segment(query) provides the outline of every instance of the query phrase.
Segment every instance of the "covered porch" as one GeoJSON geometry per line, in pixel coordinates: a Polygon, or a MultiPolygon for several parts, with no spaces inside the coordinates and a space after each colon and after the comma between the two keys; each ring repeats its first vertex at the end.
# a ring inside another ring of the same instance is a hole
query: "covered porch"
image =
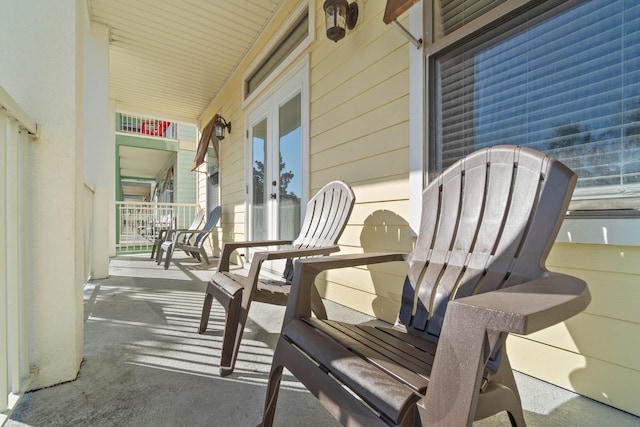
{"type": "MultiPolygon", "coordinates": [[[[255,303],[244,337],[236,370],[232,375],[222,378],[217,374],[224,312],[219,304],[213,306],[209,333],[197,335],[205,284],[215,268],[215,260],[208,268],[181,253],[175,253],[175,261],[167,271],[149,259],[149,254],[124,255],[110,259],[109,278],[91,281],[84,287],[84,358],[77,380],[25,394],[5,424],[10,427],[57,425],[127,425],[252,426],[260,423],[265,394],[265,387],[277,336],[282,322],[284,307],[255,303]]],[[[517,372],[516,377],[522,397],[526,420],[530,426],[638,426],[640,421],[637,417],[517,372]]],[[[284,377],[275,424],[283,426],[339,426],[310,393],[290,375],[284,377]]],[[[327,301],[329,316],[364,322],[371,321],[370,317],[327,301]]],[[[510,426],[506,412],[473,424],[479,426],[510,426]]]]}

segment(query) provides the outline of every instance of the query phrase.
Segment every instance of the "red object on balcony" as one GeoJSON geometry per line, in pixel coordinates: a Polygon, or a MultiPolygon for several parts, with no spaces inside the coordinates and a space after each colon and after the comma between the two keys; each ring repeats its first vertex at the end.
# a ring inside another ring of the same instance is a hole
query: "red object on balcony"
{"type": "Polygon", "coordinates": [[[141,123],[141,133],[143,134],[157,136],[163,136],[166,130],[171,123],[167,121],[146,121],[141,123]]]}

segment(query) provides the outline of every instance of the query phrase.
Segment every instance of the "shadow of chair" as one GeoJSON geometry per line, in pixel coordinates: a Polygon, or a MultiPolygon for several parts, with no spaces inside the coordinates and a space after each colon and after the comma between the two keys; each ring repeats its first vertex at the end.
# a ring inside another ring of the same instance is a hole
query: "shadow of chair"
{"type": "MultiPolygon", "coordinates": [[[[293,276],[292,258],[326,255],[339,250],[337,243],[346,225],[355,201],[355,196],[351,188],[343,181],[333,181],[326,185],[308,202],[300,233],[294,241],[288,240],[229,242],[224,244],[217,271],[208,283],[202,313],[199,333],[205,333],[208,324],[212,301],[214,297],[224,308],[226,312],[220,366],[220,373],[223,377],[233,372],[251,301],[258,301],[271,304],[286,305],[291,286],[290,281],[293,276]],[[254,253],[248,275],[244,276],[230,271],[230,256],[236,249],[275,246],[287,248],[254,253]],[[274,280],[260,275],[261,266],[265,260],[287,260],[282,280],[274,280]]],[[[317,290],[313,295],[313,310],[318,317],[326,317],[325,309],[317,290]]]]}
{"type": "Polygon", "coordinates": [[[209,259],[204,246],[207,238],[214,229],[220,218],[221,212],[220,205],[209,212],[206,222],[200,230],[184,230],[173,233],[173,239],[162,243],[158,252],[157,262],[159,265],[162,261],[162,253],[166,252],[164,264],[164,269],[167,270],[171,262],[174,251],[179,249],[192,256],[199,261],[204,260],[206,264],[209,264],[209,259]]]}
{"type": "Polygon", "coordinates": [[[578,278],[548,271],[545,262],[567,209],[578,176],[563,164],[534,150],[511,146],[496,146],[473,153],[452,165],[427,187],[423,193],[422,216],[415,249],[410,253],[351,254],[296,261],[294,278],[281,333],[274,356],[266,397],[263,425],[272,425],[282,373],[284,367],[306,386],[335,418],[345,425],[356,426],[398,425],[463,426],[503,411],[508,413],[512,425],[524,426],[521,402],[504,344],[509,333],[528,334],[565,320],[583,310],[591,299],[585,282],[578,278]],[[368,324],[354,324],[311,317],[315,278],[326,270],[398,261],[408,262],[408,273],[404,283],[397,283],[402,295],[396,323],[392,328],[368,324]]]}

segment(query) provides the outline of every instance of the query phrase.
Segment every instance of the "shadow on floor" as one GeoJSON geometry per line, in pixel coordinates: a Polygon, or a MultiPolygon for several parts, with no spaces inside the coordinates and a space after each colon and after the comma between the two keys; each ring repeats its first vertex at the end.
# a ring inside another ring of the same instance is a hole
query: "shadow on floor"
{"type": "MultiPolygon", "coordinates": [[[[222,307],[214,303],[207,333],[199,335],[197,331],[206,282],[215,268],[215,263],[206,268],[181,257],[167,270],[145,257],[129,255],[112,259],[109,279],[91,281],[84,290],[85,307],[84,358],[77,380],[25,394],[6,425],[11,427],[30,426],[254,426],[260,423],[268,373],[285,307],[253,303],[235,371],[230,377],[221,378],[218,373],[218,362],[224,313],[222,307]]],[[[525,416],[530,426],[598,426],[607,424],[618,426],[640,426],[640,419],[525,376],[517,375],[524,399],[525,416]],[[551,396],[554,402],[541,411],[540,402],[528,402],[527,395],[537,399],[551,396]]],[[[335,426],[339,425],[292,376],[284,376],[275,423],[279,426],[335,426]]],[[[506,414],[499,415],[473,424],[482,427],[509,425],[506,414]]],[[[328,303],[329,316],[345,315],[345,308],[328,303]]],[[[367,316],[351,313],[365,321],[367,316]]]]}

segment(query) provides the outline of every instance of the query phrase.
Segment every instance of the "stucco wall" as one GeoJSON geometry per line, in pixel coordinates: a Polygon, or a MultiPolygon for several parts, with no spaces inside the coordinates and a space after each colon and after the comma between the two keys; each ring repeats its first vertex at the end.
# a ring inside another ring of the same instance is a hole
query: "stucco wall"
{"type": "Polygon", "coordinates": [[[30,303],[30,362],[39,372],[32,384],[33,389],[75,379],[82,358],[83,330],[82,293],[84,262],[82,220],[84,187],[82,129],[83,32],[84,2],[79,0],[48,2],[29,0],[21,1],[1,0],[0,5],[0,72],[0,83],[22,107],[41,127],[40,141],[29,146],[29,181],[28,202],[30,214],[28,221],[30,255],[30,265],[28,283],[32,297],[30,303]]]}

